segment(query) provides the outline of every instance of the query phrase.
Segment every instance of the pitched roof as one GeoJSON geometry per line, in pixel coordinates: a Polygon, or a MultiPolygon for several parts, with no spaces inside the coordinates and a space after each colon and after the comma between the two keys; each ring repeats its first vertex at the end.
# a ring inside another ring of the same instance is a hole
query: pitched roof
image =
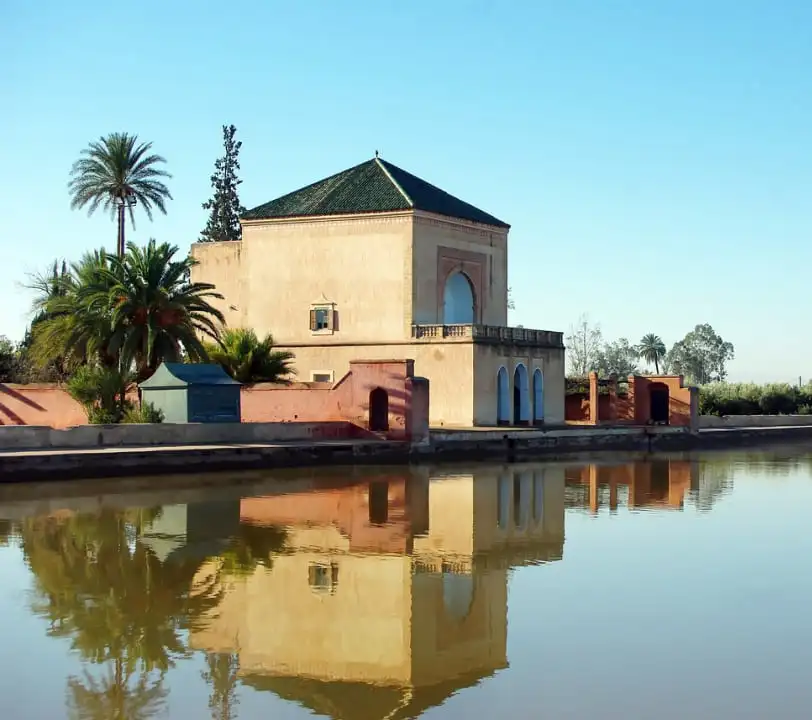
{"type": "Polygon", "coordinates": [[[242,216],[243,220],[373,213],[406,210],[419,210],[445,216],[508,229],[507,223],[459,199],[383,159],[377,157],[247,211],[242,216]]]}
{"type": "Polygon", "coordinates": [[[141,383],[139,387],[147,389],[159,389],[179,387],[221,385],[237,385],[241,384],[227,375],[221,366],[216,364],[201,364],[169,363],[163,362],[149,379],[141,383]]]}

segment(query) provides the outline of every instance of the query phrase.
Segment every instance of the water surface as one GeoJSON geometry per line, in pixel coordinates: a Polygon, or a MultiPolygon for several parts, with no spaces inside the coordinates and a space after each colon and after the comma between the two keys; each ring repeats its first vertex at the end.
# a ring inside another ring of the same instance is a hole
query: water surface
{"type": "Polygon", "coordinates": [[[812,539],[808,514],[812,495],[812,454],[790,450],[767,453],[682,456],[635,463],[532,464],[333,469],[0,487],[0,611],[3,717],[14,718],[330,718],[349,720],[494,717],[539,718],[803,718],[812,716],[812,539]]]}

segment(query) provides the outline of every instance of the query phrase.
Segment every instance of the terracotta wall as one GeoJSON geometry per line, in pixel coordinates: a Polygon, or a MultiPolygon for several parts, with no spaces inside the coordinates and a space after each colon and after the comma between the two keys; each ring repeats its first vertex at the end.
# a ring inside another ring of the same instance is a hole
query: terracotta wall
{"type": "MultiPolygon", "coordinates": [[[[381,433],[389,439],[418,440],[428,435],[429,384],[427,380],[414,377],[412,360],[354,361],[350,363],[350,372],[332,387],[329,383],[301,383],[288,386],[263,384],[243,388],[241,398],[242,422],[288,422],[325,423],[325,432],[318,437],[363,436],[369,429],[370,392],[377,388],[385,389],[388,399],[388,431],[381,433]]],[[[0,424],[13,425],[46,426],[60,429],[87,424],[85,410],[58,385],[0,385],[0,424]]]]}
{"type": "Polygon", "coordinates": [[[55,384],[21,385],[0,383],[0,425],[48,426],[59,429],[86,424],[87,420],[86,414],[81,405],[71,398],[65,390],[55,384]]]}
{"type": "Polygon", "coordinates": [[[628,378],[628,394],[618,395],[615,388],[610,388],[608,394],[597,395],[597,377],[593,372],[590,376],[590,394],[580,393],[566,396],[566,421],[577,424],[605,424],[622,425],[626,424],[645,425],[652,421],[650,412],[651,406],[650,388],[656,385],[667,387],[669,398],[669,425],[698,428],[698,392],[696,388],[684,386],[683,376],[641,376],[633,375],[628,378]],[[597,398],[598,412],[595,418],[592,412],[592,397],[597,398]]]}
{"type": "Polygon", "coordinates": [[[242,422],[333,421],[345,420],[364,430],[370,429],[370,393],[377,388],[385,390],[388,398],[388,420],[389,430],[384,433],[387,438],[417,440],[428,433],[428,381],[422,378],[414,378],[413,360],[351,361],[349,373],[332,387],[326,383],[300,383],[288,386],[261,384],[242,390],[242,422]]]}

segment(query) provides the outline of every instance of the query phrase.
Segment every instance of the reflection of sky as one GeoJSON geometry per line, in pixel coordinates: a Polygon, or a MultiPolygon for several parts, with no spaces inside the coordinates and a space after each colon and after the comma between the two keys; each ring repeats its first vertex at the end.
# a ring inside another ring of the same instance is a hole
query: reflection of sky
{"type": "MultiPolygon", "coordinates": [[[[797,470],[776,478],[753,471],[735,472],[730,492],[706,514],[687,503],[684,512],[665,510],[602,512],[596,519],[578,511],[567,511],[564,560],[515,570],[510,574],[508,644],[509,669],[429,710],[423,718],[476,718],[481,717],[671,719],[684,718],[806,718],[812,699],[812,623],[808,619],[812,599],[812,534],[809,530],[809,510],[812,506],[812,477],[797,470]]],[[[48,639],[46,622],[29,614],[30,577],[17,547],[0,548],[0,607],[3,641],[0,645],[2,716],[20,720],[64,717],[65,678],[81,668],[77,657],[69,652],[69,641],[48,639]]],[[[205,660],[198,652],[190,660],[181,660],[168,674],[170,716],[174,718],[207,718],[208,688],[200,676],[205,660]]],[[[241,688],[237,717],[297,720],[312,717],[305,709],[267,693],[241,688]]],[[[464,588],[449,585],[447,601],[453,604],[464,601],[464,588]]]]}

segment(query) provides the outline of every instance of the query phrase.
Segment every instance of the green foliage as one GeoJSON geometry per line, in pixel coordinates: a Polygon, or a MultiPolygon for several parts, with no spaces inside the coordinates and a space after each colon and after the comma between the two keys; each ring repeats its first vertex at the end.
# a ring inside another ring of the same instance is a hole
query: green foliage
{"type": "Polygon", "coordinates": [[[672,373],[684,375],[689,381],[699,385],[724,381],[727,375],[726,364],[734,358],[734,346],[720,337],[709,324],[700,324],[687,334],[684,339],[675,343],[665,358],[666,364],[672,373]]]}
{"type": "Polygon", "coordinates": [[[241,226],[238,219],[245,210],[240,203],[238,195],[238,186],[243,182],[237,178],[237,172],[240,168],[239,157],[242,142],[235,141],[236,127],[232,125],[222,127],[223,135],[224,155],[215,161],[215,170],[211,178],[213,197],[202,205],[203,209],[210,211],[209,219],[200,237],[199,242],[232,241],[241,241],[241,226]]]}
{"type": "Polygon", "coordinates": [[[211,362],[219,363],[230,376],[241,383],[248,384],[260,382],[284,383],[289,382],[288,376],[295,374],[292,362],[295,356],[291,352],[274,350],[273,337],[269,333],[260,341],[253,330],[242,328],[224,330],[218,344],[210,344],[206,349],[211,362]]]}
{"type": "Polygon", "coordinates": [[[650,333],[643,336],[637,348],[639,358],[649,364],[654,364],[656,374],[660,374],[660,365],[667,354],[665,344],[659,336],[653,333],[650,333]]]}
{"type": "Polygon", "coordinates": [[[35,310],[39,319],[32,326],[31,358],[40,368],[57,363],[70,370],[84,364],[97,364],[108,367],[134,368],[139,379],[147,378],[162,361],[177,362],[184,353],[193,360],[205,360],[207,356],[199,334],[216,339],[223,316],[208,300],[223,298],[211,284],[190,282],[190,273],[195,261],[190,257],[176,259],[177,247],[151,240],[144,248],[129,244],[124,257],[110,256],[103,250],[87,254],[55,280],[37,276],[29,286],[36,291],[35,310]]]}
{"type": "Polygon", "coordinates": [[[5,336],[0,336],[0,382],[8,383],[15,382],[15,378],[17,366],[17,350],[13,343],[5,336]]]}
{"type": "Polygon", "coordinates": [[[67,383],[66,388],[71,397],[81,404],[87,413],[89,424],[114,424],[121,421],[127,409],[126,391],[130,378],[116,369],[99,366],[84,365],[79,367],[67,383]]]}
{"type": "Polygon", "coordinates": [[[156,408],[150,402],[142,402],[139,406],[132,404],[128,405],[123,415],[122,422],[128,424],[156,424],[164,422],[164,415],[162,411],[156,408]]]}
{"type": "MultiPolygon", "coordinates": [[[[158,166],[166,162],[163,157],[150,153],[152,143],[138,143],[138,136],[125,133],[112,133],[89,145],[72,167],[69,187],[72,209],[88,207],[88,215],[92,214],[100,207],[112,216],[117,212],[120,202],[126,199],[134,199],[151,221],[154,207],[165,214],[165,202],[172,197],[163,180],[172,176],[158,166]]],[[[131,224],[135,227],[133,204],[127,203],[131,224]]]]}
{"type": "Polygon", "coordinates": [[[619,377],[626,377],[639,371],[637,361],[639,356],[638,349],[630,344],[626,338],[621,338],[616,341],[604,344],[597,354],[595,368],[600,377],[608,377],[613,374],[619,377]]]}
{"type": "Polygon", "coordinates": [[[699,413],[705,415],[751,415],[808,414],[808,408],[812,407],[812,384],[800,388],[781,383],[762,385],[747,383],[723,383],[719,382],[700,386],[699,391],[699,413]]]}

